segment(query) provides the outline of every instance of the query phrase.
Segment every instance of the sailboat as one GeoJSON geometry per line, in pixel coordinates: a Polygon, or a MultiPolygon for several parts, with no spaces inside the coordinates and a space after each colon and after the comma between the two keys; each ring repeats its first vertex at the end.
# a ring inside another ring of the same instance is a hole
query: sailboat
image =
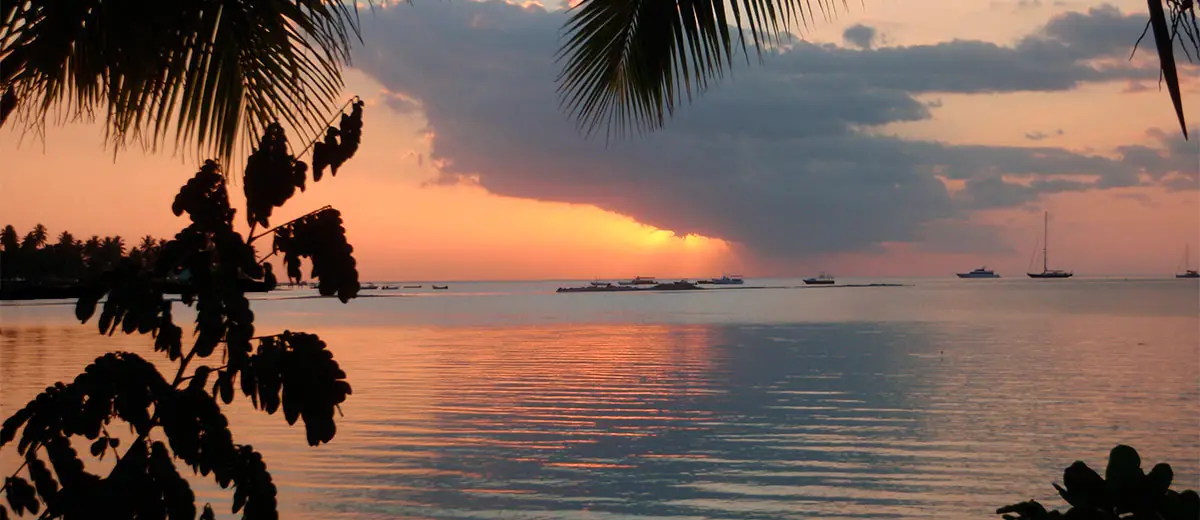
{"type": "Polygon", "coordinates": [[[1048,210],[1044,216],[1043,247],[1042,253],[1043,263],[1043,271],[1039,273],[1035,273],[1031,272],[1026,274],[1031,278],[1039,279],[1060,278],[1068,278],[1073,276],[1073,272],[1061,270],[1052,270],[1048,268],[1048,210]]]}
{"type": "Polygon", "coordinates": [[[1189,247],[1185,245],[1185,249],[1183,261],[1183,272],[1175,275],[1176,278],[1185,279],[1193,279],[1200,278],[1200,271],[1190,268],[1190,252],[1189,247]]]}

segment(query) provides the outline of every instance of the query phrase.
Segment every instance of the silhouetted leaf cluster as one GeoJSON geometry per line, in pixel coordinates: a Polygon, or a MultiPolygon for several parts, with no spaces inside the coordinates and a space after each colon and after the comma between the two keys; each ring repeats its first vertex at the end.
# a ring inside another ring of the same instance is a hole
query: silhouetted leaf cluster
{"type": "Polygon", "coordinates": [[[308,167],[306,163],[299,161],[289,153],[287,141],[283,128],[277,122],[268,126],[257,147],[247,161],[243,183],[247,206],[247,219],[249,224],[269,227],[269,218],[274,207],[280,207],[294,195],[296,187],[304,192],[308,167]]]}
{"type": "Polygon", "coordinates": [[[340,214],[336,209],[328,208],[300,218],[287,225],[276,228],[274,238],[274,250],[283,252],[289,280],[302,281],[300,257],[309,257],[312,262],[311,276],[319,279],[318,290],[322,296],[335,295],[344,302],[357,295],[359,286],[356,263],[352,255],[353,248],[347,242],[340,214]]]}
{"type": "Polygon", "coordinates": [[[186,183],[174,199],[172,210],[177,217],[187,212],[192,222],[207,228],[220,227],[221,224],[232,225],[234,211],[230,206],[224,178],[219,164],[208,159],[194,177],[186,183]]]}
{"type": "Polygon", "coordinates": [[[108,295],[97,323],[100,333],[110,335],[118,329],[127,334],[135,332],[144,334],[156,331],[162,323],[160,314],[169,304],[163,301],[162,292],[156,288],[148,272],[129,259],[123,259],[114,270],[102,274],[98,280],[88,287],[77,301],[75,310],[76,316],[82,323],[91,318],[100,299],[108,295]]]}
{"type": "Polygon", "coordinates": [[[352,103],[350,115],[342,114],[338,129],[329,126],[323,141],[313,144],[313,176],[314,182],[320,181],[326,167],[330,167],[332,176],[336,176],[339,167],[354,155],[361,141],[363,107],[365,103],[361,100],[356,100],[352,103]]]}
{"type": "MultiPolygon", "coordinates": [[[[335,409],[351,394],[351,387],[345,380],[346,375],[340,368],[325,344],[316,335],[286,332],[278,336],[262,338],[256,353],[242,369],[241,389],[257,407],[273,415],[281,406],[288,424],[294,424],[298,418],[303,419],[309,444],[315,446],[332,439],[336,431],[334,420],[335,409]]],[[[222,387],[222,398],[228,402],[224,397],[226,390],[222,387]]]]}
{"type": "MultiPolygon", "coordinates": [[[[0,425],[0,448],[14,441],[24,464],[4,482],[2,492],[13,512],[40,514],[45,518],[124,518],[195,519],[197,512],[195,497],[186,480],[176,472],[174,459],[181,460],[201,476],[210,476],[223,488],[233,487],[232,511],[247,519],[277,519],[276,488],[261,456],[250,446],[236,443],[219,403],[232,404],[238,387],[259,408],[273,415],[279,408],[290,425],[302,419],[310,446],[328,442],[336,435],[334,415],[352,390],[345,375],[322,340],[311,334],[291,332],[256,338],[253,313],[245,293],[249,284],[275,285],[271,266],[258,259],[253,244],[234,229],[234,214],[220,165],[208,160],[176,196],[171,209],[178,216],[187,214],[191,223],[168,241],[153,241],[154,256],[122,259],[90,283],[75,305],[76,318],[85,323],[99,313],[96,323],[100,334],[147,334],[154,337],[154,348],[179,365],[173,379],[167,379],[149,362],[135,354],[120,352],[99,357],[71,382],[49,387],[0,425]],[[173,322],[171,303],[163,297],[168,287],[197,312],[190,346],[185,347],[182,328],[173,322]],[[116,461],[107,477],[87,472],[71,444],[72,437],[88,438],[90,455],[101,460],[111,453],[116,461]],[[106,431],[113,419],[127,423],[137,439],[124,444],[106,431]],[[164,441],[150,438],[158,428],[164,441]]],[[[358,292],[357,271],[338,211],[325,208],[275,230],[276,248],[298,272],[299,256],[310,257],[323,294],[337,294],[344,303],[358,292]]],[[[286,139],[279,128],[271,128],[250,163],[267,173],[248,174],[247,197],[260,197],[252,223],[265,223],[277,196],[296,184],[296,161],[286,154],[286,139]],[[277,160],[291,168],[291,177],[272,170],[277,160]]],[[[39,226],[27,241],[33,244],[45,242],[45,228],[39,226]]],[[[200,518],[214,518],[213,510],[206,504],[200,518]]],[[[0,520],[7,520],[7,509],[0,506],[0,520]]]]}
{"type": "Polygon", "coordinates": [[[1193,520],[1200,517],[1200,495],[1190,489],[1180,492],[1169,489],[1174,473],[1167,463],[1156,464],[1148,474],[1142,470],[1140,457],[1134,448],[1119,444],[1111,451],[1104,478],[1081,461],[1077,461],[1064,470],[1063,485],[1053,484],[1059,493],[1072,507],[1065,513],[1049,511],[1035,500],[1010,505],[996,510],[1007,520],[1039,520],[1060,519],[1083,520],[1193,520]]]}

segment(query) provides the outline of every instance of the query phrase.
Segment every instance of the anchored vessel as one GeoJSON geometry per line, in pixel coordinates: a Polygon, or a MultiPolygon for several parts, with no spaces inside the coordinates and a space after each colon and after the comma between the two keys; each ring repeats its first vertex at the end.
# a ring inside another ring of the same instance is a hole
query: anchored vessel
{"type": "Polygon", "coordinates": [[[1039,273],[1030,272],[1026,274],[1031,278],[1039,279],[1062,278],[1068,278],[1073,276],[1073,272],[1069,271],[1053,269],[1048,269],[1048,210],[1044,215],[1043,247],[1042,251],[1043,267],[1043,271],[1039,273]]]}
{"type": "Polygon", "coordinates": [[[956,273],[957,277],[970,279],[979,278],[1000,278],[1000,276],[993,271],[986,268],[985,266],[973,270],[967,273],[956,273]]]}
{"type": "Polygon", "coordinates": [[[1190,251],[1188,246],[1185,246],[1185,249],[1183,261],[1183,272],[1176,274],[1175,277],[1180,279],[1191,278],[1193,279],[1200,278],[1200,271],[1190,268],[1190,251]]]}
{"type": "Polygon", "coordinates": [[[638,276],[631,280],[617,282],[621,285],[627,286],[634,285],[657,285],[658,283],[654,277],[646,277],[638,276]]]}
{"type": "Polygon", "coordinates": [[[807,278],[803,280],[806,285],[831,285],[835,284],[835,280],[833,276],[824,272],[822,272],[816,277],[807,278]]]}

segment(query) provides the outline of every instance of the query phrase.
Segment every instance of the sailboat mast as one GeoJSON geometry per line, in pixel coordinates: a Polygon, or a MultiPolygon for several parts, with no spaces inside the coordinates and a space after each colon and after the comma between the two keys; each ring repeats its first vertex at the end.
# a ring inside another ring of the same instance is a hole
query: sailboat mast
{"type": "Polygon", "coordinates": [[[1048,272],[1048,211],[1046,211],[1044,215],[1044,220],[1043,261],[1043,272],[1048,272]]]}

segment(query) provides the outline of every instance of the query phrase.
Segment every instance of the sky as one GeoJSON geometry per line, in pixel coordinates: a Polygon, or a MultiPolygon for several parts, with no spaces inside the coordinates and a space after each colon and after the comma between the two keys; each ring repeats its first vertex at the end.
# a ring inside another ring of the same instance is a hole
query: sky
{"type": "MultiPolygon", "coordinates": [[[[984,264],[1015,277],[1031,264],[1045,211],[1050,211],[1051,266],[1086,274],[1167,274],[1178,268],[1185,244],[1200,254],[1200,67],[1181,70],[1193,138],[1184,142],[1165,91],[1159,91],[1152,52],[1128,56],[1145,23],[1145,2],[865,0],[801,31],[798,39],[734,69],[726,79],[680,108],[662,131],[624,139],[584,138],[555,96],[556,54],[565,15],[558,5],[428,1],[379,8],[363,17],[364,42],[345,74],[347,94],[367,100],[362,147],[336,178],[313,185],[275,215],[297,216],[328,203],[341,210],[364,280],[430,280],[660,277],[807,275],[826,270],[842,276],[945,276],[984,264]]],[[[195,156],[105,150],[102,126],[82,123],[49,128],[42,137],[0,129],[0,221],[26,230],[41,221],[54,233],[172,236],[185,223],[168,212],[171,199],[198,167],[195,156]]]]}

